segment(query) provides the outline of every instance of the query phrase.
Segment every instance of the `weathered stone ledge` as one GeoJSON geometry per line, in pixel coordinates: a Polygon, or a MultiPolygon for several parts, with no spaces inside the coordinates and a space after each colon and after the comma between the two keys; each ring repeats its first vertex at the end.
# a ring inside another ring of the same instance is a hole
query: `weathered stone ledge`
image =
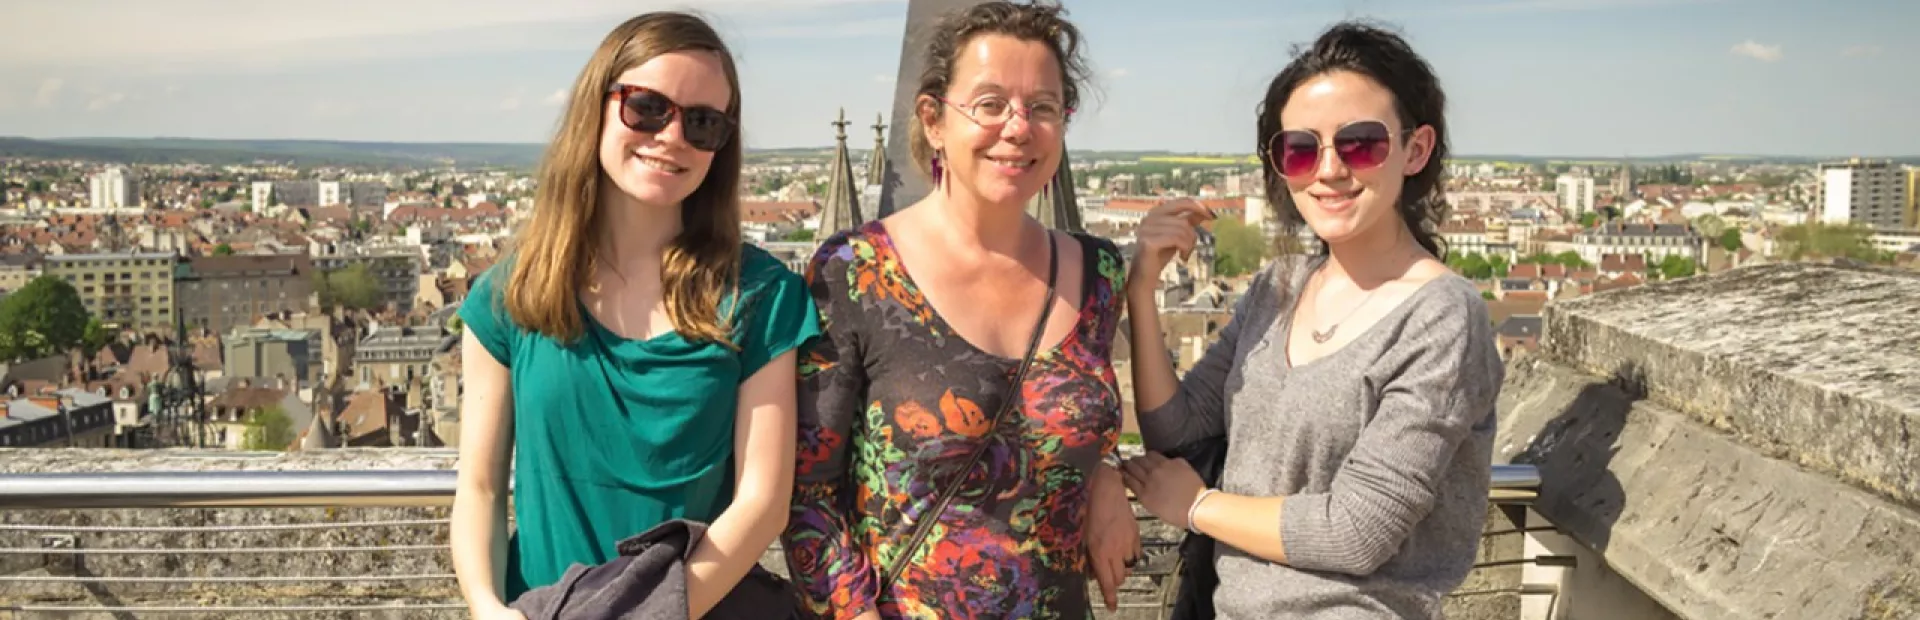
{"type": "Polygon", "coordinates": [[[1810,264],[1753,266],[1711,276],[1657,284],[1557,303],[1548,309],[1542,355],[1590,374],[1613,377],[1625,387],[1714,428],[1767,455],[1791,461],[1910,506],[1920,506],[1920,447],[1912,437],[1920,428],[1920,321],[1914,320],[1920,304],[1920,275],[1886,270],[1810,264]]]}
{"type": "Polygon", "coordinates": [[[1543,484],[1535,509],[1568,535],[1601,553],[1608,565],[1675,613],[1687,618],[1843,618],[1876,620],[1920,616],[1920,513],[1813,471],[1759,452],[1730,434],[1707,427],[1691,416],[1654,402],[1639,400],[1604,379],[1539,357],[1523,356],[1510,364],[1501,399],[1495,461],[1529,462],[1540,466],[1543,484]]]}

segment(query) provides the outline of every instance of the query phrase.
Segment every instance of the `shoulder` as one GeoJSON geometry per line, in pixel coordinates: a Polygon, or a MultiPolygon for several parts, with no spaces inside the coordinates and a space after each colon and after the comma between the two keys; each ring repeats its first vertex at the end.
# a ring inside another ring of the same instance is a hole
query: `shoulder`
{"type": "Polygon", "coordinates": [[[1456,335],[1462,331],[1492,333],[1490,312],[1477,287],[1471,281],[1450,272],[1435,277],[1419,286],[1409,310],[1408,323],[1437,327],[1453,327],[1456,335]]]}
{"type": "Polygon", "coordinates": [[[818,283],[822,277],[830,273],[845,273],[847,269],[859,267],[872,261],[882,252],[885,244],[878,242],[886,233],[878,220],[856,227],[837,232],[822,242],[815,251],[808,263],[804,279],[811,283],[818,283]]]}
{"type": "Polygon", "coordinates": [[[1086,267],[1116,289],[1122,288],[1127,274],[1126,260],[1118,245],[1111,240],[1085,233],[1073,233],[1069,235],[1080,244],[1085,255],[1092,262],[1086,267]]]}
{"type": "Polygon", "coordinates": [[[473,278],[469,285],[467,295],[462,304],[462,312],[471,307],[485,308],[502,312],[505,304],[505,289],[512,274],[512,260],[508,258],[500,261],[489,267],[473,278]]]}
{"type": "Polygon", "coordinates": [[[740,285],[743,290],[752,290],[771,285],[778,284],[788,279],[797,277],[782,261],[763,248],[743,242],[740,263],[740,285]]]}

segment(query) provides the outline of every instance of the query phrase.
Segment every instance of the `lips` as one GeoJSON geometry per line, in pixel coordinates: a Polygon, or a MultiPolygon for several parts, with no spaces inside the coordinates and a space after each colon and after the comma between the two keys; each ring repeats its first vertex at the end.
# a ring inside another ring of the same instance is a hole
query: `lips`
{"type": "Polygon", "coordinates": [[[1350,192],[1314,192],[1310,193],[1323,210],[1332,211],[1341,211],[1351,206],[1362,191],[1355,190],[1350,192]]]}
{"type": "Polygon", "coordinates": [[[641,166],[656,171],[668,174],[678,174],[686,172],[688,168],[667,159],[634,152],[634,156],[641,166]]]}
{"type": "Polygon", "coordinates": [[[1037,164],[1038,160],[1031,158],[988,156],[984,158],[996,168],[1008,174],[1019,174],[1024,173],[1031,169],[1037,164]]]}

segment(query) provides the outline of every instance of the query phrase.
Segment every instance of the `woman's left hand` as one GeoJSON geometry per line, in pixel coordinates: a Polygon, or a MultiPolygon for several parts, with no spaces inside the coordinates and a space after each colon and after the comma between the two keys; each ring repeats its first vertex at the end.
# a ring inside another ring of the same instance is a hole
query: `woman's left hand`
{"type": "Polygon", "coordinates": [[[1126,486],[1131,490],[1146,509],[1162,521],[1183,529],[1190,529],[1187,519],[1189,510],[1205,486],[1198,474],[1184,459],[1169,458],[1155,452],[1149,452],[1141,456],[1126,460],[1121,467],[1126,486]]]}
{"type": "Polygon", "coordinates": [[[1085,543],[1089,561],[1109,611],[1117,610],[1119,588],[1141,555],[1139,523],[1135,516],[1121,474],[1114,468],[1103,464],[1098,466],[1090,484],[1085,543]]]}

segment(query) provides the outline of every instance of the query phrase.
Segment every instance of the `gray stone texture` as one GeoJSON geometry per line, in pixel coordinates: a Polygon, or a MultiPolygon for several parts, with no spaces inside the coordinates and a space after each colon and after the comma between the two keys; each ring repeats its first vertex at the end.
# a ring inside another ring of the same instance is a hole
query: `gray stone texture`
{"type": "Polygon", "coordinates": [[[1542,353],[1512,361],[1501,398],[1495,460],[1535,463],[1544,479],[1536,509],[1564,532],[1605,556],[1609,566],[1683,618],[1920,618],[1920,513],[1913,508],[1920,462],[1907,435],[1920,393],[1920,321],[1913,320],[1920,280],[1908,274],[1822,265],[1772,265],[1587,297],[1549,307],[1542,353]]]}

